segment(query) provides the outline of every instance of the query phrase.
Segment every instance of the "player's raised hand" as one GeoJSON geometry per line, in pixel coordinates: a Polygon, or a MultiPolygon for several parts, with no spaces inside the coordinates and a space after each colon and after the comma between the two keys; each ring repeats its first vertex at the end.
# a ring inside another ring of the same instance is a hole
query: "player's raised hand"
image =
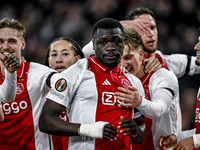
{"type": "Polygon", "coordinates": [[[149,26],[153,26],[154,24],[151,22],[147,20],[143,19],[137,19],[133,20],[124,20],[119,22],[122,24],[122,25],[124,29],[130,29],[128,28],[136,30],[138,32],[142,35],[147,35],[147,36],[151,34],[151,32],[149,26]]]}
{"type": "Polygon", "coordinates": [[[17,70],[20,66],[20,64],[18,58],[13,54],[9,55],[11,56],[5,55],[3,59],[1,59],[1,60],[8,71],[12,73],[13,72],[17,70]]]}
{"type": "Polygon", "coordinates": [[[132,86],[128,86],[128,89],[122,87],[118,87],[118,90],[122,92],[115,92],[115,96],[116,95],[118,100],[122,101],[122,103],[120,103],[121,106],[130,107],[134,108],[139,106],[140,105],[142,101],[142,97],[140,96],[138,91],[137,88],[136,88],[132,86]]]}

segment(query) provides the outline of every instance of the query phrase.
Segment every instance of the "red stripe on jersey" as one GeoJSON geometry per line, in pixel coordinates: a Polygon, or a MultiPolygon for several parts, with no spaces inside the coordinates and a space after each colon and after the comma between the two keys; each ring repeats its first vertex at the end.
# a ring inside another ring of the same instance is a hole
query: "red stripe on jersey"
{"type": "Polygon", "coordinates": [[[162,69],[163,68],[169,69],[168,68],[165,64],[162,58],[159,54],[155,54],[155,58],[157,58],[161,64],[162,65],[162,69]]]}
{"type": "MultiPolygon", "coordinates": [[[[96,84],[98,92],[98,102],[96,114],[96,121],[105,121],[110,123],[117,127],[119,122],[120,122],[120,116],[124,116],[125,119],[131,119],[133,118],[132,113],[132,108],[121,107],[119,104],[121,103],[120,101],[116,99],[116,97],[114,93],[116,92],[118,87],[125,87],[125,88],[129,85],[131,85],[130,81],[127,78],[120,70],[118,66],[113,69],[109,69],[106,67],[98,63],[93,56],[93,57],[89,58],[89,67],[92,72],[94,72],[95,76],[96,84]]],[[[95,150],[107,150],[114,149],[129,150],[130,148],[130,136],[124,136],[123,134],[119,133],[119,138],[117,138],[117,140],[110,141],[103,139],[96,139],[95,142],[95,150]]]]}
{"type": "MultiPolygon", "coordinates": [[[[67,150],[68,148],[69,137],[64,137],[56,136],[52,135],[52,138],[54,150],[67,150]]],[[[61,115],[60,114],[59,118],[65,121],[68,121],[67,113],[66,108],[61,115]]]]}
{"type": "MultiPolygon", "coordinates": [[[[133,150],[142,150],[148,148],[148,150],[154,150],[153,137],[151,129],[152,125],[152,119],[150,119],[146,117],[145,118],[145,122],[147,131],[147,135],[144,141],[140,144],[133,144],[133,150]]],[[[149,83],[150,77],[151,77],[153,73],[149,73],[151,74],[146,74],[142,77],[140,79],[143,85],[143,86],[145,93],[145,98],[149,100],[150,100],[149,87],[149,83]]]]}

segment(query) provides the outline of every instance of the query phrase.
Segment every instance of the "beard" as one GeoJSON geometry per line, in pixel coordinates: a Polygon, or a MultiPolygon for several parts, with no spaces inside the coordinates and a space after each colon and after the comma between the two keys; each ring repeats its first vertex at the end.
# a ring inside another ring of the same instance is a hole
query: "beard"
{"type": "Polygon", "coordinates": [[[149,48],[144,45],[142,41],[143,49],[144,51],[148,53],[154,53],[157,49],[157,42],[155,48],[149,48]]]}
{"type": "Polygon", "coordinates": [[[147,46],[143,46],[143,50],[146,52],[150,53],[154,53],[157,49],[157,45],[155,48],[150,48],[152,49],[145,47],[147,46]]]}

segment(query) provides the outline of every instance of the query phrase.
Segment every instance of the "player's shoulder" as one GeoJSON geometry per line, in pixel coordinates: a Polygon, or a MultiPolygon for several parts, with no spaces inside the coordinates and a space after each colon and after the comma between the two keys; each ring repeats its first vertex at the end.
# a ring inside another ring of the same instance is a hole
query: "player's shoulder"
{"type": "MultiPolygon", "coordinates": [[[[42,68],[48,70],[52,70],[54,69],[51,69],[51,68],[39,63],[33,62],[28,62],[31,68],[42,68]]],[[[54,71],[55,71],[56,70],[54,70],[54,71]]]]}
{"type": "Polygon", "coordinates": [[[124,73],[125,76],[131,81],[133,85],[138,84],[142,83],[141,82],[139,78],[134,75],[130,73],[124,73]]]}
{"type": "Polygon", "coordinates": [[[68,77],[72,78],[71,77],[83,74],[83,72],[88,71],[88,62],[87,58],[84,58],[79,60],[74,64],[72,65],[67,69],[61,72],[61,76],[67,77],[70,78],[68,77]]]}
{"type": "Polygon", "coordinates": [[[158,76],[165,78],[169,77],[172,78],[176,78],[175,74],[171,71],[165,68],[160,68],[160,69],[156,71],[153,75],[156,76],[160,77],[158,76]]]}
{"type": "Polygon", "coordinates": [[[53,72],[57,72],[55,70],[51,69],[51,68],[41,64],[33,62],[29,62],[24,64],[27,66],[26,64],[29,64],[29,72],[28,70],[29,74],[31,74],[35,76],[42,76],[46,74],[47,75],[53,72]]]}
{"type": "Polygon", "coordinates": [[[150,82],[161,84],[159,83],[164,83],[172,85],[174,85],[178,86],[178,80],[174,73],[173,72],[168,70],[164,68],[162,68],[158,70],[152,75],[150,80],[152,81],[150,82]]]}

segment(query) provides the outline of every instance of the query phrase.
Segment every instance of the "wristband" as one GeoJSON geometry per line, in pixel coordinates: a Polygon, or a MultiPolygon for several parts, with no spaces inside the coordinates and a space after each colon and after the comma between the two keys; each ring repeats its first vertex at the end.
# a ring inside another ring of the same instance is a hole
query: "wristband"
{"type": "Polygon", "coordinates": [[[103,134],[104,128],[105,125],[109,123],[106,122],[101,121],[91,124],[81,124],[78,130],[78,134],[81,136],[86,136],[94,138],[103,138],[103,134]]]}

